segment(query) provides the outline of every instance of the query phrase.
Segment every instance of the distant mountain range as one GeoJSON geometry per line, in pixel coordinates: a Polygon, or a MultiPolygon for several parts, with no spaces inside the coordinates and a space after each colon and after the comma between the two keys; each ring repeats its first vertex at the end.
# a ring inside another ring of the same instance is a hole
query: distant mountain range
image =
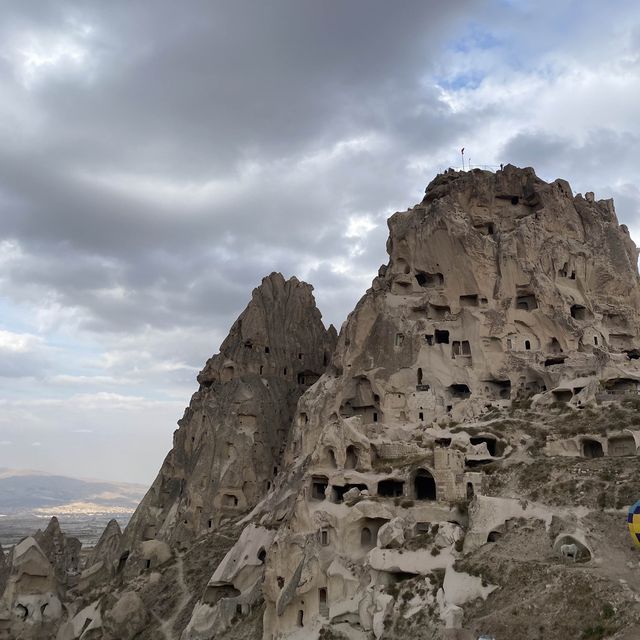
{"type": "Polygon", "coordinates": [[[81,479],[28,470],[9,469],[0,467],[0,515],[10,515],[22,513],[46,514],[85,513],[131,513],[137,506],[147,489],[144,485],[81,479]]]}

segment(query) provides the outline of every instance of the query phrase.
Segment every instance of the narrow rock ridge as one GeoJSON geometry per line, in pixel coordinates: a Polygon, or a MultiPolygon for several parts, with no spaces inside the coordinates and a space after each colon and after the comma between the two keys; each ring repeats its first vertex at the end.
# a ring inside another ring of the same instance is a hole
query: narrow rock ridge
{"type": "Polygon", "coordinates": [[[45,530],[36,532],[34,538],[54,568],[57,579],[64,585],[68,584],[69,579],[79,574],[81,560],[80,553],[82,545],[79,539],[64,534],[61,529],[58,518],[54,516],[50,520],[45,530]]]}
{"type": "MultiPolygon", "coordinates": [[[[332,326],[326,331],[312,294],[312,287],[294,277],[287,281],[278,273],[271,273],[253,292],[251,301],[233,325],[218,354],[210,358],[198,376],[199,390],[194,394],[174,436],[174,446],[165,460],[158,476],[137,510],[125,532],[125,541],[130,547],[122,552],[135,554],[137,542],[156,539],[183,545],[225,521],[249,510],[266,494],[281,467],[283,453],[298,398],[306,389],[317,381],[325,370],[335,346],[336,332],[332,326]]],[[[133,557],[127,570],[138,572],[138,563],[133,557]]]]}

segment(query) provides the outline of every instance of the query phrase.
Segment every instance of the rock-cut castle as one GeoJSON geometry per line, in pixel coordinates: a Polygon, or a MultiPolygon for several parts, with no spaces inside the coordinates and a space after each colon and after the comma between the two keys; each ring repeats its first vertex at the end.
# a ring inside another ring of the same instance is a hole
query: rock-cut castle
{"type": "Polygon", "coordinates": [[[637,250],[626,227],[618,224],[612,201],[573,193],[567,181],[544,182],[532,170],[508,166],[499,171],[447,171],[431,181],[420,204],[389,218],[388,260],[339,330],[324,327],[309,284],[274,273],[264,279],[215,355],[207,361],[158,475],[124,532],[112,522],[96,548],[85,554],[54,523],[0,558],[0,638],[43,640],[266,640],[349,639],[499,640],[640,639],[640,556],[626,530],[626,508],[640,497],[640,287],[637,250]]]}

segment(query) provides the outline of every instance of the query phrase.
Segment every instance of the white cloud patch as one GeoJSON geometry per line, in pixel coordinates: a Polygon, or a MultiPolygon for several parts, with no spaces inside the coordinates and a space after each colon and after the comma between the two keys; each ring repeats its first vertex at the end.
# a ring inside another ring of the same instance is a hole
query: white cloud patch
{"type": "Polygon", "coordinates": [[[33,351],[42,344],[42,339],[32,335],[26,334],[20,334],[5,330],[0,329],[0,352],[3,351],[6,353],[25,353],[33,351]]]}
{"type": "Polygon", "coordinates": [[[0,377],[15,378],[42,377],[51,364],[50,358],[53,350],[46,344],[43,338],[32,334],[15,332],[0,328],[0,377]]]}
{"type": "Polygon", "coordinates": [[[17,78],[26,89],[35,89],[38,84],[56,76],[82,73],[86,76],[90,72],[91,60],[91,39],[96,31],[91,25],[80,23],[69,17],[59,29],[22,29],[18,27],[5,39],[0,50],[0,57],[7,61],[13,68],[17,78]]]}
{"type": "Polygon", "coordinates": [[[347,228],[345,235],[348,238],[360,238],[365,236],[377,226],[370,215],[354,215],[349,218],[347,228]]]}

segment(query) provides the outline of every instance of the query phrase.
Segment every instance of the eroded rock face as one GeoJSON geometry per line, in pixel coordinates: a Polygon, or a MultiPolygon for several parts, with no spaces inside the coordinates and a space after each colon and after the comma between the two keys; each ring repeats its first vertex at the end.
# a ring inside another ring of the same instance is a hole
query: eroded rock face
{"type": "Polygon", "coordinates": [[[9,568],[7,564],[6,557],[4,551],[0,545],[0,597],[4,591],[6,585],[6,581],[8,577],[9,568]]]}
{"type": "MultiPolygon", "coordinates": [[[[174,435],[174,445],[151,488],[132,519],[125,534],[129,552],[140,541],[158,538],[172,543],[183,544],[250,509],[267,493],[281,467],[283,454],[298,397],[318,380],[327,366],[335,345],[336,335],[333,327],[326,331],[314,300],[311,286],[294,278],[287,281],[279,274],[273,273],[253,293],[252,300],[234,324],[219,353],[210,359],[198,377],[200,388],[194,395],[174,435]]],[[[132,565],[132,557],[126,563],[132,565]]]]}
{"type": "Polygon", "coordinates": [[[104,589],[117,572],[120,564],[121,552],[121,546],[123,538],[122,532],[117,521],[113,519],[108,522],[97,544],[87,556],[76,586],[79,592],[86,593],[94,589],[104,589]]]}
{"type": "Polygon", "coordinates": [[[108,523],[96,545],[91,551],[87,559],[86,566],[89,567],[93,565],[97,562],[103,562],[109,566],[113,565],[119,558],[119,550],[122,537],[122,532],[119,524],[116,519],[111,519],[108,523]]]}
{"type": "Polygon", "coordinates": [[[404,521],[400,518],[396,518],[381,526],[377,535],[377,546],[382,549],[387,548],[399,548],[403,546],[405,541],[404,530],[404,521]]]}
{"type": "MultiPolygon", "coordinates": [[[[366,388],[380,400],[367,403],[372,413],[377,410],[379,422],[428,422],[443,418],[464,419],[480,414],[487,403],[526,398],[547,390],[551,400],[570,401],[593,380],[603,380],[605,390],[615,393],[634,386],[638,373],[626,357],[637,349],[639,300],[636,250],[625,227],[618,225],[611,201],[589,201],[579,196],[573,197],[566,182],[543,183],[531,170],[508,167],[502,172],[449,173],[433,180],[421,205],[390,217],[389,263],[352,315],[341,336],[336,364],[358,384],[356,390],[366,388]],[[377,349],[374,368],[369,361],[377,349]],[[378,368],[380,373],[363,373],[378,368]]],[[[356,413],[353,399],[340,408],[343,414],[356,413]]]]}
{"type": "Polygon", "coordinates": [[[66,586],[73,578],[79,574],[80,566],[80,553],[82,544],[77,538],[65,535],[61,530],[58,519],[54,515],[44,531],[38,531],[34,537],[54,568],[57,579],[66,586]]]}
{"type": "Polygon", "coordinates": [[[209,581],[200,601],[195,607],[188,625],[181,636],[181,640],[207,640],[221,635],[237,621],[239,615],[247,614],[262,598],[262,584],[267,555],[276,531],[250,525],[244,529],[237,543],[225,557],[209,581]]]}
{"type": "MultiPolygon", "coordinates": [[[[389,218],[389,261],[343,326],[330,370],[300,398],[282,472],[266,500],[253,514],[256,523],[279,529],[268,552],[263,590],[266,606],[263,637],[295,637],[301,633],[316,633],[323,624],[347,624],[356,638],[380,633],[382,615],[394,625],[405,616],[389,599],[392,584],[410,579],[423,590],[441,590],[430,624],[460,635],[460,608],[477,597],[486,598],[497,588],[452,567],[464,554],[499,539],[509,518],[530,517],[549,522],[559,508],[545,505],[531,509],[515,500],[496,498],[498,522],[472,521],[484,511],[467,507],[486,487],[485,465],[541,454],[540,441],[515,425],[509,432],[495,419],[526,405],[544,414],[562,406],[571,411],[598,402],[615,402],[638,389],[638,310],[640,303],[636,250],[624,226],[619,226],[611,202],[573,196],[568,183],[559,180],[547,185],[530,170],[509,166],[499,172],[445,173],[429,184],[423,203],[389,218]],[[463,532],[472,533],[465,548],[463,532]]],[[[635,442],[631,437],[610,446],[622,456],[635,442]]],[[[582,445],[590,458],[605,454],[596,445],[582,445]]],[[[433,606],[418,598],[415,611],[433,606]]],[[[561,510],[563,517],[578,518],[570,508],[561,510]]],[[[243,555],[240,541],[233,553],[243,555]]]]}
{"type": "Polygon", "coordinates": [[[117,600],[113,606],[109,608],[104,617],[103,623],[105,640],[133,640],[145,628],[148,618],[148,614],[141,598],[135,591],[129,591],[122,594],[117,600]]]}
{"type": "Polygon", "coordinates": [[[56,575],[56,570],[34,537],[28,537],[12,548],[9,558],[9,573],[5,589],[0,602],[0,638],[21,638],[25,640],[48,640],[55,637],[56,628],[63,616],[61,579],[56,575]]]}
{"type": "MultiPolygon", "coordinates": [[[[635,248],[625,227],[618,225],[612,203],[574,195],[565,180],[546,184],[531,170],[508,166],[502,171],[445,172],[429,185],[422,203],[389,219],[388,261],[344,324],[334,353],[335,331],[324,329],[308,285],[273,274],[264,280],[222,346],[197,377],[200,385],[175,434],[174,447],[123,536],[111,523],[90,559],[58,640],[168,637],[192,640],[248,638],[270,640],[331,637],[441,640],[485,637],[562,640],[602,628],[611,638],[620,629],[640,633],[640,576],[621,512],[640,495],[639,420],[640,401],[639,284],[635,248]]],[[[0,627],[11,612],[6,593],[26,594],[33,577],[40,599],[56,587],[53,567],[35,541],[20,545],[0,612],[0,627]],[[28,581],[20,582],[18,565],[31,567],[28,581]]]]}

